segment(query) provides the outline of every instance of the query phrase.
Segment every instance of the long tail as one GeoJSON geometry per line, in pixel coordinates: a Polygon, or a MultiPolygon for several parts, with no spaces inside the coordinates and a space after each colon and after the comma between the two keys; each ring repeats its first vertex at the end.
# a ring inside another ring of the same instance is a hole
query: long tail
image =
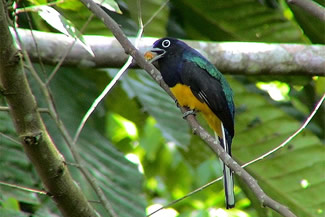
{"type": "MultiPolygon", "coordinates": [[[[220,160],[223,167],[223,180],[225,192],[226,208],[229,209],[234,207],[235,206],[234,187],[233,173],[232,173],[231,169],[226,166],[222,160],[220,160]]],[[[223,137],[222,135],[222,140],[223,146],[225,150],[228,154],[231,154],[231,150],[229,150],[226,138],[224,128],[222,123],[221,125],[222,131],[223,137]]]]}

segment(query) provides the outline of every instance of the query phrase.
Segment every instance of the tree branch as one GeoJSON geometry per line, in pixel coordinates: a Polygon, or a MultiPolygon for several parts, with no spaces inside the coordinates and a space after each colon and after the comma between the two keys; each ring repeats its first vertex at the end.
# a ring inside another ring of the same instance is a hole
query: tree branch
{"type": "MultiPolygon", "coordinates": [[[[303,75],[314,76],[316,75],[325,76],[325,45],[319,45],[283,44],[274,44],[243,42],[226,42],[222,43],[208,42],[186,41],[190,46],[198,49],[202,53],[207,55],[209,60],[220,70],[226,74],[265,75],[303,75]]],[[[90,67],[100,67],[121,68],[127,59],[127,56],[119,43],[114,37],[94,36],[85,36],[85,39],[92,49],[96,57],[93,57],[77,42],[68,55],[64,60],[63,65],[80,65],[90,67]]],[[[38,62],[40,57],[46,64],[54,64],[58,63],[64,53],[74,41],[74,40],[62,34],[40,32],[35,30],[32,35],[30,30],[18,29],[22,42],[30,57],[34,62],[38,62]],[[36,48],[35,42],[37,42],[38,51],[36,48]]],[[[139,50],[144,52],[157,38],[146,38],[139,44],[139,50]]]]}
{"type": "Polygon", "coordinates": [[[320,5],[316,2],[311,0],[287,0],[287,3],[293,5],[295,5],[299,7],[308,13],[319,19],[323,22],[325,22],[325,11],[324,7],[320,5]]]}
{"type": "MultiPolygon", "coordinates": [[[[255,179],[248,173],[235,161],[231,158],[217,142],[214,137],[210,135],[200,126],[193,115],[188,115],[187,119],[194,132],[202,138],[206,143],[225,163],[228,166],[240,177],[241,177],[252,190],[257,197],[264,206],[267,206],[276,211],[284,216],[293,217],[295,216],[289,209],[266,195],[257,183],[255,179]]],[[[103,21],[105,25],[109,28],[125,50],[125,52],[131,55],[137,62],[139,66],[147,71],[160,85],[173,99],[175,99],[167,86],[164,82],[159,72],[153,65],[148,63],[127,38],[114,20],[100,8],[97,4],[90,0],[81,0],[82,3],[87,7],[99,18],[103,21]]],[[[184,113],[186,109],[181,107],[181,111],[184,113]]]]}
{"type": "Polygon", "coordinates": [[[0,0],[0,78],[1,92],[5,97],[10,109],[10,113],[12,117],[15,127],[25,151],[34,166],[44,185],[48,195],[56,202],[57,206],[63,215],[69,217],[98,217],[95,211],[89,203],[76,183],[72,178],[63,157],[59,152],[56,147],[47,131],[45,126],[37,109],[37,105],[26,78],[23,69],[21,55],[19,51],[15,48],[8,26],[8,22],[4,5],[2,0],[0,0]]]}

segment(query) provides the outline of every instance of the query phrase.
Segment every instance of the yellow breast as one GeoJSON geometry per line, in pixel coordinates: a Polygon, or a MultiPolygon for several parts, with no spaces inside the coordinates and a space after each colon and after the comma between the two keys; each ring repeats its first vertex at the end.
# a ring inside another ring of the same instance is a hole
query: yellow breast
{"type": "Polygon", "coordinates": [[[219,137],[222,137],[221,128],[221,123],[219,119],[212,111],[208,106],[207,104],[198,100],[194,95],[189,87],[185,85],[181,84],[178,84],[171,88],[170,89],[171,91],[176,98],[179,104],[179,105],[188,107],[193,110],[194,109],[202,112],[204,117],[208,123],[211,128],[217,133],[219,137]]]}

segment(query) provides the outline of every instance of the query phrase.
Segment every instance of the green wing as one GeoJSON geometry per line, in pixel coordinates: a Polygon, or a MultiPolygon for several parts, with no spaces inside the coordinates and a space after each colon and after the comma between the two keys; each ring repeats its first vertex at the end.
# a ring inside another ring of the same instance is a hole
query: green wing
{"type": "Polygon", "coordinates": [[[216,67],[200,54],[200,53],[193,49],[189,50],[183,53],[183,58],[189,61],[193,62],[201,68],[208,72],[210,75],[220,81],[221,84],[228,104],[228,106],[231,111],[233,118],[234,118],[235,107],[234,107],[232,90],[230,86],[223,75],[222,74],[216,67]]]}

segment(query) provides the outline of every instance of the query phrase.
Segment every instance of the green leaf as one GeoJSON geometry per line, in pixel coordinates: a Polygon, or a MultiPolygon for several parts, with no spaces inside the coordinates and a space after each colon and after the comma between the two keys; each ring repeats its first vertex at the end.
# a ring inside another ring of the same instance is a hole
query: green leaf
{"type": "MultiPolygon", "coordinates": [[[[137,125],[138,130],[141,131],[143,126],[144,126],[148,115],[142,111],[142,108],[138,101],[134,98],[133,91],[125,86],[122,87],[121,83],[117,83],[114,88],[110,91],[109,96],[109,100],[106,100],[105,103],[110,112],[116,113],[133,122],[137,125]]],[[[119,70],[114,69],[105,69],[106,72],[113,78],[119,70]]],[[[107,80],[106,82],[99,78],[97,82],[100,88],[104,88],[107,84],[107,80]]]]}
{"type": "MultiPolygon", "coordinates": [[[[120,216],[144,216],[145,206],[145,202],[141,195],[142,183],[142,176],[139,172],[137,166],[130,162],[107,141],[100,133],[104,121],[100,114],[95,113],[93,118],[89,119],[90,125],[86,126],[78,143],[78,148],[85,162],[85,166],[89,169],[104,191],[116,212],[120,216]]],[[[89,70],[85,70],[84,77],[79,69],[76,73],[72,68],[62,68],[58,73],[51,83],[51,91],[55,100],[58,112],[63,119],[70,133],[74,133],[76,128],[85,112],[98,94],[95,83],[86,76],[89,70]]],[[[1,167],[0,180],[12,183],[18,183],[23,186],[36,186],[31,177],[31,166],[22,150],[20,145],[7,140],[6,138],[1,137],[0,156],[1,167]],[[11,148],[7,148],[7,143],[9,144],[11,148]]],[[[72,162],[71,155],[57,129],[57,125],[45,114],[44,118],[48,129],[53,139],[68,162],[72,162]]],[[[11,196],[21,201],[40,205],[35,194],[6,187],[0,185],[0,192],[6,198],[11,196]]],[[[69,168],[75,178],[88,198],[97,198],[89,185],[85,180],[78,169],[71,167],[69,168]]],[[[0,132],[9,134],[9,128],[15,134],[10,118],[5,112],[0,112],[1,123],[0,128],[0,132]]],[[[40,106],[45,106],[42,95],[38,89],[38,85],[32,78],[30,81],[37,99],[40,106]]],[[[106,215],[106,212],[100,207],[96,207],[97,211],[106,215]]],[[[48,213],[47,209],[43,209],[42,213],[48,213]]],[[[97,108],[102,111],[103,107],[97,108]]],[[[100,75],[96,73],[96,78],[100,75]]],[[[49,66],[47,70],[52,69],[49,66]]]]}
{"type": "Polygon", "coordinates": [[[57,4],[58,7],[63,9],[75,11],[80,11],[83,7],[83,3],[82,5],[81,1],[77,0],[71,0],[67,1],[63,1],[57,4]]]}
{"type": "Polygon", "coordinates": [[[72,22],[68,20],[64,17],[57,11],[53,8],[48,6],[39,6],[37,7],[39,16],[40,16],[50,25],[56,29],[64,34],[73,38],[80,42],[83,47],[94,57],[94,53],[92,52],[91,47],[87,44],[82,35],[75,27],[72,23],[72,22]]]}
{"type": "Polygon", "coordinates": [[[0,207],[0,209],[1,217],[28,217],[31,215],[23,212],[20,212],[15,210],[11,210],[0,207]]]}
{"type": "MultiPolygon", "coordinates": [[[[324,44],[325,42],[324,33],[325,35],[325,27],[324,22],[317,18],[313,16],[304,10],[299,7],[295,6],[294,4],[290,4],[287,6],[289,6],[293,13],[295,18],[302,29],[312,42],[316,44],[317,43],[324,44]]],[[[313,0],[313,2],[322,5],[324,11],[325,2],[322,0],[313,0]]]]}
{"type": "MultiPolygon", "coordinates": [[[[263,189],[269,195],[287,206],[298,216],[321,216],[317,211],[323,209],[325,202],[323,195],[325,194],[325,177],[320,175],[325,161],[324,157],[325,149],[320,140],[308,130],[305,130],[296,137],[284,148],[274,153],[268,157],[248,167],[247,170],[256,178],[263,189]],[[302,183],[306,182],[309,183],[307,187],[303,187],[302,183]],[[307,198],[315,198],[312,200],[307,198]]],[[[254,159],[272,149],[276,147],[298,129],[301,123],[297,121],[280,109],[272,105],[259,95],[250,93],[241,86],[239,82],[231,79],[231,85],[235,92],[235,100],[237,108],[245,108],[236,117],[236,133],[233,143],[233,156],[241,162],[246,162],[254,159]]]]}
{"type": "MultiPolygon", "coordinates": [[[[292,43],[296,42],[308,42],[308,41],[294,21],[284,16],[283,8],[272,9],[259,3],[259,1],[242,1],[230,0],[226,1],[216,0],[212,1],[208,0],[199,1],[193,0],[180,0],[172,2],[176,5],[175,12],[177,16],[178,23],[181,23],[187,34],[187,37],[198,39],[204,39],[230,41],[252,41],[275,42],[288,42],[292,43]]],[[[173,30],[173,25],[169,27],[173,30]]]]}
{"type": "Polygon", "coordinates": [[[45,5],[47,2],[47,0],[28,0],[29,2],[35,5],[45,5]]]}
{"type": "MultiPolygon", "coordinates": [[[[168,5],[166,5],[152,20],[145,28],[144,31],[144,35],[148,36],[161,37],[165,36],[166,34],[166,26],[168,21],[168,17],[169,11],[168,5]]],[[[163,0],[141,0],[141,9],[142,21],[144,25],[145,25],[154,14],[160,7],[160,6],[167,1],[163,0]]],[[[127,3],[131,17],[134,21],[138,23],[139,15],[139,10],[134,10],[139,7],[138,6],[137,1],[133,0],[126,0],[125,2],[127,3]]]]}
{"type": "MultiPolygon", "coordinates": [[[[145,201],[141,194],[143,175],[138,171],[138,166],[127,160],[123,154],[118,151],[105,137],[105,109],[101,103],[88,121],[83,130],[77,143],[77,149],[82,157],[84,166],[88,169],[101,187],[118,215],[124,217],[136,217],[145,215],[145,201]]],[[[65,67],[60,69],[51,82],[50,86],[56,108],[66,127],[69,133],[73,136],[83,116],[89,108],[92,103],[99,94],[96,84],[97,79],[106,80],[109,82],[105,72],[101,71],[86,69],[84,70],[65,67]]],[[[48,116],[44,116],[46,124],[51,136],[68,162],[73,162],[70,152],[58,130],[56,124],[48,116]]],[[[97,200],[97,197],[90,186],[77,168],[70,167],[73,176],[89,200],[97,200]]],[[[31,85],[40,106],[44,106],[44,101],[37,84],[33,79],[30,79],[31,85]]],[[[96,210],[104,216],[108,213],[100,206],[95,206],[96,210]]],[[[47,72],[53,69],[51,67],[46,67],[47,72]]]]}
{"type": "MultiPolygon", "coordinates": [[[[0,113],[0,155],[0,180],[9,184],[14,184],[25,187],[36,188],[41,186],[37,185],[38,179],[33,176],[33,171],[31,167],[31,164],[24,152],[22,146],[19,142],[14,127],[10,118],[9,113],[2,111],[0,113]],[[14,138],[16,142],[12,140],[14,138]]],[[[9,198],[13,198],[21,202],[38,205],[39,203],[37,196],[35,193],[28,192],[20,190],[14,189],[11,187],[5,186],[0,184],[0,201],[5,201],[9,199],[9,198]]]]}
{"type": "Polygon", "coordinates": [[[158,154],[159,148],[161,148],[162,142],[162,138],[161,131],[157,128],[155,127],[156,123],[156,121],[151,117],[149,117],[146,122],[145,127],[144,125],[143,135],[141,135],[139,143],[145,149],[146,153],[146,158],[150,161],[154,161],[156,158],[158,154]]]}
{"type": "Polygon", "coordinates": [[[96,3],[109,10],[117,13],[122,14],[122,12],[119,7],[117,3],[113,0],[92,0],[96,3]]]}
{"type": "MultiPolygon", "coordinates": [[[[265,192],[275,199],[286,205],[295,213],[299,216],[320,216],[322,208],[325,202],[324,195],[325,180],[321,170],[322,166],[325,162],[324,155],[324,147],[319,139],[308,130],[305,130],[284,148],[276,152],[267,158],[248,167],[248,171],[256,178],[265,192]],[[307,198],[315,198],[313,201],[307,198]]],[[[261,92],[256,90],[252,91],[244,86],[239,82],[228,77],[228,79],[234,91],[234,97],[237,109],[236,121],[235,122],[236,132],[233,143],[233,156],[240,162],[245,162],[254,159],[277,146],[292,134],[301,124],[280,108],[272,104],[263,96],[261,92]]],[[[167,96],[158,86],[153,84],[151,78],[137,71],[136,78],[131,77],[133,74],[125,79],[147,111],[155,117],[158,123],[162,132],[176,130],[171,123],[173,118],[178,118],[170,114],[165,115],[166,112],[161,113],[162,110],[167,111],[166,102],[168,99],[162,96],[167,96]]],[[[192,153],[199,152],[200,146],[197,151],[187,154],[193,158],[188,157],[181,159],[192,162],[199,158],[203,163],[204,156],[192,153]]],[[[199,165],[197,173],[201,178],[203,174],[207,175],[206,180],[211,176],[203,172],[207,168],[203,164],[195,163],[191,165],[199,165]]],[[[172,108],[173,103],[170,99],[168,113],[180,113],[177,109],[172,108]]],[[[203,152],[206,153],[206,158],[210,158],[212,154],[208,152],[203,152]]],[[[159,162],[163,164],[163,160],[159,158],[159,162]]],[[[190,136],[188,129],[185,133],[190,136]]],[[[194,146],[188,146],[189,150],[194,146]]],[[[216,167],[211,170],[216,171],[216,167]]]]}
{"type": "Polygon", "coordinates": [[[139,99],[145,110],[157,120],[157,126],[162,132],[167,141],[171,141],[184,148],[188,145],[190,141],[189,128],[185,120],[182,119],[182,115],[176,105],[173,101],[158,85],[149,75],[142,70],[135,70],[136,75],[134,77],[128,76],[122,79],[122,85],[133,92],[137,97],[139,99]]]}
{"type": "Polygon", "coordinates": [[[14,198],[10,198],[12,197],[8,198],[7,200],[3,201],[1,205],[2,205],[3,208],[7,209],[14,210],[18,211],[19,209],[19,205],[18,201],[14,198]]]}

